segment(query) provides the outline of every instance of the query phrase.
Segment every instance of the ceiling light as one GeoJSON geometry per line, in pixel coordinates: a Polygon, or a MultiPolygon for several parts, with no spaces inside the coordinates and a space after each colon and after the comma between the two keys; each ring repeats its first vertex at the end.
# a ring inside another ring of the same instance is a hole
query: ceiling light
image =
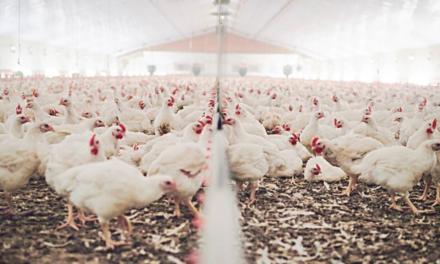
{"type": "Polygon", "coordinates": [[[230,4],[230,0],[214,0],[213,4],[216,5],[226,5],[230,4]]]}

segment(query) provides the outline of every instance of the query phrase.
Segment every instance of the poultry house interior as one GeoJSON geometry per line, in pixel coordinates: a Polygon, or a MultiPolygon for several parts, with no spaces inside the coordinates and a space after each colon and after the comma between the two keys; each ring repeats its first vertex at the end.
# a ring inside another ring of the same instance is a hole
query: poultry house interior
{"type": "Polygon", "coordinates": [[[436,1],[218,0],[193,0],[103,1],[5,0],[0,2],[0,263],[201,263],[440,263],[440,69],[440,35],[434,34],[440,26],[440,4],[436,1]]]}

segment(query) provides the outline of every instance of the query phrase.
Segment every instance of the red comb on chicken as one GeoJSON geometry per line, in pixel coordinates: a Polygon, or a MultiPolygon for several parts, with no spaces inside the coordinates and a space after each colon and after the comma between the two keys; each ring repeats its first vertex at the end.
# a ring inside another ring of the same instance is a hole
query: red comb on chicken
{"type": "Polygon", "coordinates": [[[295,134],[292,134],[289,138],[289,143],[293,144],[291,145],[296,145],[298,143],[299,137],[298,135],[294,133],[295,134]]]}
{"type": "Polygon", "coordinates": [[[96,156],[98,154],[99,148],[99,140],[96,139],[96,136],[97,135],[93,134],[89,141],[90,150],[91,154],[96,156]]]}
{"type": "Polygon", "coordinates": [[[239,104],[237,104],[235,108],[235,114],[237,115],[241,115],[241,109],[239,104]]]}
{"type": "Polygon", "coordinates": [[[121,129],[124,134],[126,131],[126,127],[121,123],[120,122],[119,126],[121,129]]]}
{"type": "Polygon", "coordinates": [[[16,113],[17,115],[22,114],[22,108],[20,104],[17,104],[16,109],[16,113]]]}
{"type": "Polygon", "coordinates": [[[311,142],[311,146],[314,147],[316,146],[319,141],[319,138],[317,137],[313,137],[311,142]]]}
{"type": "Polygon", "coordinates": [[[49,115],[54,116],[56,116],[60,113],[54,108],[50,108],[49,111],[49,115]]]}
{"type": "Polygon", "coordinates": [[[433,134],[437,127],[437,119],[433,119],[433,121],[428,125],[430,126],[426,129],[426,133],[431,134],[433,134]]]}
{"type": "Polygon", "coordinates": [[[32,91],[32,95],[35,97],[39,97],[39,93],[38,90],[34,89],[32,91]]]}
{"type": "Polygon", "coordinates": [[[311,172],[312,172],[312,175],[316,175],[315,176],[320,174],[321,172],[321,168],[319,164],[315,164],[315,166],[313,168],[311,172]]]}
{"type": "Polygon", "coordinates": [[[145,108],[145,104],[144,100],[140,100],[138,103],[139,108],[143,110],[145,108]]]}
{"type": "Polygon", "coordinates": [[[194,132],[199,135],[201,134],[205,125],[205,123],[201,121],[198,121],[195,125],[194,123],[193,130],[194,132]]]}
{"type": "Polygon", "coordinates": [[[337,128],[342,128],[343,126],[343,125],[342,121],[335,118],[333,124],[334,122],[334,126],[337,128]]]}

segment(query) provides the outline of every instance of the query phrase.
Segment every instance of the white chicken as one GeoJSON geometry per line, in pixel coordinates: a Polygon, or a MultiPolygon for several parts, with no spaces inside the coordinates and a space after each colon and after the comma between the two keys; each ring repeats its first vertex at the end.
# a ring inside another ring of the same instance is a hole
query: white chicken
{"type": "Polygon", "coordinates": [[[270,167],[268,172],[268,176],[273,177],[291,177],[293,183],[294,181],[294,177],[297,176],[301,175],[303,172],[303,163],[302,159],[298,155],[296,151],[291,149],[287,149],[279,152],[279,158],[280,156],[284,160],[283,164],[285,164],[285,165],[278,168],[271,166],[270,167]]]}
{"type": "Polygon", "coordinates": [[[369,115],[364,115],[362,119],[362,123],[366,124],[363,126],[359,126],[353,129],[353,132],[364,135],[365,136],[373,138],[380,142],[384,145],[387,146],[394,145],[398,144],[393,133],[387,129],[382,127],[379,127],[375,121],[374,118],[369,115]]]}
{"type": "Polygon", "coordinates": [[[301,158],[303,162],[306,162],[310,157],[311,159],[312,155],[306,147],[299,142],[299,138],[298,134],[293,133],[289,138],[289,145],[288,149],[292,149],[296,151],[297,155],[301,158]]]}
{"type": "Polygon", "coordinates": [[[256,190],[257,190],[259,181],[266,175],[269,170],[269,164],[263,147],[259,145],[250,143],[238,143],[228,147],[227,151],[230,168],[233,178],[237,183],[237,189],[240,191],[244,182],[249,182],[250,196],[249,204],[256,202],[256,190]]]}
{"type": "MultiPolygon", "coordinates": [[[[440,133],[436,132],[437,124],[437,120],[433,118],[433,120],[424,126],[420,127],[413,135],[408,138],[407,147],[415,149],[422,143],[427,140],[436,138],[440,138],[440,133]]],[[[426,172],[423,176],[423,180],[425,184],[424,189],[422,195],[418,199],[423,201],[427,199],[428,193],[431,185],[432,179],[431,174],[436,172],[426,172]]]]}
{"type": "Polygon", "coordinates": [[[37,169],[40,162],[36,152],[36,144],[43,138],[42,134],[54,129],[49,124],[38,122],[31,125],[24,138],[17,140],[5,140],[0,143],[0,187],[5,193],[9,206],[12,206],[12,197],[10,193],[24,186],[37,169]]]}
{"type": "Polygon", "coordinates": [[[9,135],[15,138],[21,138],[25,135],[24,134],[23,124],[30,122],[30,119],[26,116],[22,114],[18,114],[20,115],[12,115],[6,120],[5,125],[5,129],[8,134],[9,135]]]}
{"type": "MultiPolygon", "coordinates": [[[[61,175],[62,173],[70,168],[92,162],[102,161],[106,159],[105,153],[102,147],[99,137],[89,131],[82,134],[74,134],[67,137],[61,143],[53,145],[53,146],[47,158],[47,162],[45,176],[46,181],[49,186],[55,190],[57,190],[63,185],[65,180],[61,175]]],[[[68,213],[65,223],[59,226],[58,228],[70,227],[77,230],[78,228],[73,217],[73,208],[69,200],[66,205],[68,213]]],[[[80,213],[79,217],[82,222],[88,220],[80,213]]],[[[66,194],[57,192],[61,196],[66,197],[66,194]]]]}
{"type": "Polygon", "coordinates": [[[164,102],[159,112],[155,118],[153,124],[154,129],[156,135],[163,135],[168,133],[173,129],[178,129],[180,128],[179,124],[179,120],[177,119],[173,110],[174,103],[174,99],[175,98],[171,97],[166,101],[164,102]]]}
{"type": "Polygon", "coordinates": [[[64,124],[75,124],[79,122],[81,118],[80,117],[75,110],[71,100],[70,98],[61,98],[59,104],[65,106],[64,120],[64,124]]]}
{"type": "Polygon", "coordinates": [[[166,174],[172,176],[176,184],[176,190],[171,194],[175,201],[175,212],[178,217],[180,216],[180,203],[182,202],[187,205],[193,214],[197,217],[200,214],[192,203],[191,199],[200,188],[202,184],[203,180],[206,175],[207,161],[205,157],[206,153],[198,143],[182,143],[180,144],[171,146],[164,150],[154,161],[148,169],[148,177],[153,177],[158,174],[166,174]]]}
{"type": "Polygon", "coordinates": [[[413,135],[409,137],[408,141],[406,146],[410,148],[415,149],[422,143],[427,140],[440,137],[440,133],[436,132],[437,126],[437,121],[438,120],[434,119],[432,121],[425,125],[420,127],[413,135]]]}
{"type": "Polygon", "coordinates": [[[140,149],[141,160],[139,162],[141,171],[145,174],[147,173],[149,168],[152,163],[164,150],[170,146],[181,143],[196,142],[201,138],[201,134],[206,131],[204,123],[198,121],[188,125],[185,128],[181,137],[175,133],[169,133],[165,135],[156,138],[150,141],[146,144],[140,149]]]}
{"type": "Polygon", "coordinates": [[[314,181],[336,182],[346,178],[347,174],[340,168],[332,165],[326,160],[321,156],[317,156],[311,158],[308,160],[304,170],[304,179],[307,181],[316,182],[314,181]]]}
{"type": "Polygon", "coordinates": [[[303,130],[300,135],[300,142],[305,146],[310,149],[311,145],[311,141],[313,137],[320,136],[322,137],[320,132],[319,127],[318,121],[323,118],[324,118],[324,113],[319,111],[310,116],[310,118],[309,122],[307,125],[303,130]]]}
{"type": "Polygon", "coordinates": [[[322,139],[315,137],[312,141],[312,149],[319,155],[323,155],[325,159],[329,161],[332,165],[339,166],[349,177],[349,184],[343,194],[348,195],[349,196],[356,186],[358,174],[353,171],[353,166],[361,161],[362,158],[370,151],[383,147],[383,144],[376,140],[362,135],[350,133],[332,140],[322,139]]]}
{"type": "Polygon", "coordinates": [[[120,141],[124,138],[126,131],[126,130],[125,126],[121,123],[119,125],[115,125],[111,127],[107,128],[107,129],[103,134],[99,135],[99,139],[101,143],[102,150],[106,158],[108,159],[113,156],[118,154],[119,152],[120,145],[119,141],[120,141]]]}
{"type": "Polygon", "coordinates": [[[429,140],[422,143],[418,148],[414,150],[407,147],[399,146],[394,146],[386,147],[372,151],[364,157],[360,164],[356,165],[353,170],[360,174],[360,179],[380,185],[390,191],[392,196],[392,203],[390,208],[400,210],[402,209],[396,205],[395,193],[400,193],[404,195],[405,201],[411,209],[414,214],[422,213],[413,204],[409,198],[409,192],[413,187],[421,178],[424,173],[431,170],[436,163],[437,159],[435,152],[440,151],[440,140],[429,140]]]}
{"type": "Polygon", "coordinates": [[[97,215],[102,228],[103,238],[108,248],[126,244],[128,241],[112,241],[109,225],[112,218],[117,217],[120,224],[129,236],[132,230],[129,219],[122,215],[129,208],[141,208],[161,198],[165,193],[175,190],[176,185],[170,176],[160,175],[145,178],[135,167],[117,159],[112,159],[106,161],[87,164],[74,167],[62,173],[60,177],[65,179],[64,184],[59,187],[58,191],[67,193],[70,200],[77,207],[97,215]]]}

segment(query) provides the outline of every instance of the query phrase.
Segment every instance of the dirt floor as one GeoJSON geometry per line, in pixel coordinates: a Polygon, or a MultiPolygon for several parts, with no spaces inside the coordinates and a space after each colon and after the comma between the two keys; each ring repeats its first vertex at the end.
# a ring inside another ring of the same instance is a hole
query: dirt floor
{"type": "MultiPolygon", "coordinates": [[[[440,208],[420,216],[413,216],[405,205],[403,213],[388,209],[389,197],[384,190],[376,186],[368,186],[361,184],[359,189],[349,198],[337,195],[347,183],[324,184],[320,183],[309,184],[298,180],[296,185],[292,185],[289,179],[271,178],[261,183],[257,196],[257,205],[249,207],[244,203],[246,194],[240,195],[242,216],[242,227],[245,240],[245,253],[249,263],[364,263],[440,263],[440,208]]],[[[181,263],[192,249],[197,247],[198,232],[191,224],[189,212],[184,208],[184,217],[178,219],[173,216],[173,207],[165,198],[141,210],[134,210],[126,213],[132,220],[134,231],[131,245],[120,247],[112,251],[106,250],[98,234],[99,226],[95,221],[77,231],[70,229],[56,230],[57,226],[64,220],[65,214],[64,202],[51,191],[42,179],[32,179],[26,187],[14,195],[16,215],[6,214],[4,198],[0,199],[0,263],[181,263]]],[[[421,209],[431,209],[430,205],[433,201],[423,202],[415,201],[415,205],[421,209]]],[[[417,186],[416,190],[412,192],[412,198],[421,194],[421,187],[417,186]]],[[[120,236],[113,229],[116,240],[120,236]]],[[[433,189],[430,198],[434,197],[433,189]]]]}

